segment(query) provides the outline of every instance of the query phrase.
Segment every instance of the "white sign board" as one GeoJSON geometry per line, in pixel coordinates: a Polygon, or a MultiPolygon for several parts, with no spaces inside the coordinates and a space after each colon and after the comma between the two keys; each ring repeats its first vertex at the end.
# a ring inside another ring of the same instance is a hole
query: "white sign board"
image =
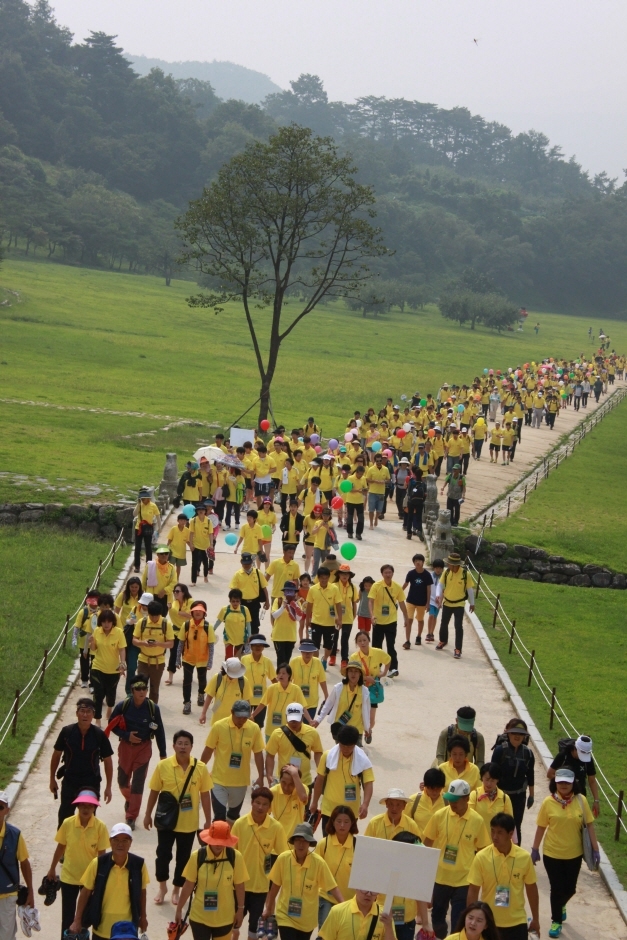
{"type": "Polygon", "coordinates": [[[242,446],[247,442],[254,443],[256,436],[256,431],[238,428],[236,427],[232,427],[230,433],[230,442],[231,446],[236,447],[242,446]]]}
{"type": "Polygon", "coordinates": [[[431,901],[440,852],[438,849],[358,835],[356,839],[355,852],[349,882],[349,888],[373,891],[386,895],[384,912],[389,913],[394,896],[429,902],[431,901]]]}

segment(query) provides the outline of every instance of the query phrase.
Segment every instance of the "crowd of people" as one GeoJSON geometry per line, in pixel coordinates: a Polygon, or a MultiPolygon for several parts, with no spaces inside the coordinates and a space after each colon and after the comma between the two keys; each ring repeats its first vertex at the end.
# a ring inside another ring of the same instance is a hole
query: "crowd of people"
{"type": "MultiPolygon", "coordinates": [[[[535,866],[542,856],[550,886],[551,937],[559,937],[574,894],[587,840],[591,867],[599,864],[599,850],[593,825],[600,808],[590,737],[562,741],[549,773],[549,794],[540,803],[531,853],[522,848],[522,825],[535,800],[535,759],[525,721],[510,718],[488,755],[474,707],[462,705],[433,743],[433,762],[416,776],[415,793],[394,787],[377,795],[382,812],[368,819],[377,784],[371,746],[378,714],[388,696],[398,694],[389,681],[400,674],[396,645],[400,613],[404,651],[426,643],[443,653],[454,625],[454,658],[463,655],[464,607],[474,610],[475,582],[458,553],[428,562],[416,552],[403,578],[386,562],[360,582],[340,550],[337,529],[362,539],[367,510],[371,529],[378,525],[392,502],[408,538],[421,537],[426,475],[443,471],[449,500],[462,500],[470,458],[481,459],[481,443],[516,422],[516,435],[540,407],[549,429],[560,410],[575,402],[578,385],[612,384],[625,360],[611,355],[591,366],[584,360],[525,364],[504,374],[486,369],[469,387],[444,384],[436,396],[374,410],[348,420],[344,441],[331,439],[323,453],[322,432],[313,418],[287,436],[283,428],[234,450],[217,434],[225,465],[191,461],[179,484],[180,510],[171,529],[160,528],[160,514],[149,490],[140,491],[136,509],[134,571],[117,596],[89,590],[73,635],[81,660],[76,722],[61,728],[50,763],[50,792],[59,800],[56,846],[38,892],[51,904],[61,892],[61,937],[126,940],[148,929],[147,862],[131,851],[136,825],[155,830],[155,905],[173,904],[170,938],[178,938],[188,920],[194,940],[237,937],[246,916],[249,940],[307,940],[316,928],[323,940],[520,940],[540,930],[535,866]],[[428,900],[394,897],[389,915],[383,911],[383,895],[349,886],[356,834],[433,847],[440,853],[433,894],[428,900]],[[208,583],[215,566],[218,534],[239,554],[240,566],[212,617],[205,600],[193,598],[200,574],[208,583]],[[159,701],[161,683],[175,685],[180,674],[183,715],[190,717],[195,703],[200,727],[211,718],[203,743],[188,729],[165,732],[159,701]],[[96,809],[112,800],[115,761],[125,818],[108,831],[96,809]],[[319,727],[328,723],[333,745],[324,747],[319,727]],[[282,550],[272,559],[272,536],[278,527],[282,550]],[[340,680],[330,685],[328,669],[339,661],[340,680]],[[148,776],[154,746],[160,759],[148,776]]],[[[0,792],[0,940],[15,937],[15,893],[25,931],[36,928],[33,873],[22,833],[8,821],[9,799],[0,792]]]]}

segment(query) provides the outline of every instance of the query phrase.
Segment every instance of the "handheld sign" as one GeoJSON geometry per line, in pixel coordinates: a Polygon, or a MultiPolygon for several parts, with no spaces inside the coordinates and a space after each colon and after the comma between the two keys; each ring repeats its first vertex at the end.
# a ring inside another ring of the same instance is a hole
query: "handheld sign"
{"type": "Polygon", "coordinates": [[[230,431],[230,443],[232,447],[242,447],[247,442],[255,443],[256,435],[256,431],[253,429],[244,429],[232,427],[230,431]]]}
{"type": "Polygon", "coordinates": [[[398,896],[427,902],[431,900],[440,853],[438,849],[358,835],[356,839],[355,849],[349,882],[349,888],[373,891],[386,895],[384,913],[390,913],[393,897],[398,896]]]}

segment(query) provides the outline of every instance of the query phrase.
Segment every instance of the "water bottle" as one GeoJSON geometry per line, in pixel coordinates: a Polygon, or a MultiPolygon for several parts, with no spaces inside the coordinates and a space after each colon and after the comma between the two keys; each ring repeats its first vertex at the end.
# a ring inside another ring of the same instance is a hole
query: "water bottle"
{"type": "Polygon", "coordinates": [[[261,917],[259,917],[258,922],[257,932],[256,934],[257,940],[267,940],[267,932],[266,921],[261,917]]]}
{"type": "Polygon", "coordinates": [[[278,927],[276,918],[274,915],[270,915],[266,921],[266,934],[267,940],[276,940],[278,933],[278,927]]]}

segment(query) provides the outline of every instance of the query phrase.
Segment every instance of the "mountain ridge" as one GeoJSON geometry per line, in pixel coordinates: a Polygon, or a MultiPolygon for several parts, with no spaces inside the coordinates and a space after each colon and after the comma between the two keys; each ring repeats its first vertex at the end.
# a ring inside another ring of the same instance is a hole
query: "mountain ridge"
{"type": "Polygon", "coordinates": [[[152,68],[160,68],[166,74],[170,74],[176,79],[194,78],[210,82],[217,96],[224,100],[233,99],[242,100],[250,104],[260,104],[269,94],[278,93],[284,90],[271,80],[266,74],[229,61],[217,60],[210,61],[188,60],[171,62],[157,58],[135,55],[124,52],[125,57],[140,75],[147,75],[152,68]]]}

